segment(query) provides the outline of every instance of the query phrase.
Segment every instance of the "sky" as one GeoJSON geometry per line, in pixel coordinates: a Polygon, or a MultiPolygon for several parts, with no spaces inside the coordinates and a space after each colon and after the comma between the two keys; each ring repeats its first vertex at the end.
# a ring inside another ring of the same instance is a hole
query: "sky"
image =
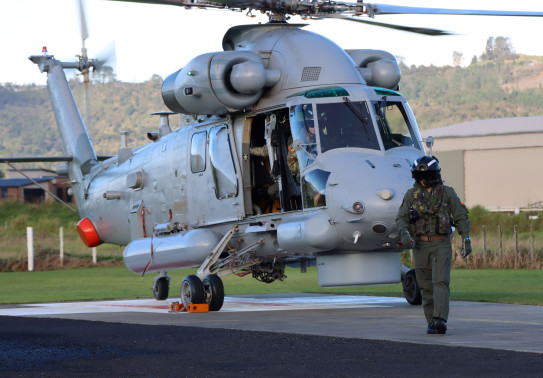
{"type": "MultiPolygon", "coordinates": [[[[180,7],[139,4],[101,0],[86,0],[89,37],[86,42],[90,57],[95,57],[110,44],[116,45],[116,73],[119,80],[133,82],[146,81],[154,74],[165,77],[181,68],[197,55],[222,50],[222,37],[229,27],[244,24],[264,23],[269,21],[264,14],[254,18],[247,17],[245,13],[222,10],[185,9],[180,7]]],[[[452,36],[434,37],[419,35],[340,20],[314,20],[304,21],[295,16],[288,22],[310,24],[305,29],[324,35],[345,49],[381,49],[401,57],[407,65],[452,65],[453,51],[462,52],[465,64],[469,64],[473,56],[481,55],[489,37],[508,37],[517,53],[543,56],[543,44],[540,40],[543,30],[543,17],[511,17],[420,15],[380,15],[374,19],[379,22],[441,29],[456,33],[452,36]]],[[[47,78],[27,57],[31,55],[40,54],[43,46],[47,46],[48,52],[61,60],[70,60],[82,50],[77,0],[0,0],[0,83],[30,84],[45,84],[47,78]]],[[[515,2],[508,0],[411,0],[382,0],[377,3],[421,7],[508,10],[543,11],[543,0],[526,0],[515,2]]]]}

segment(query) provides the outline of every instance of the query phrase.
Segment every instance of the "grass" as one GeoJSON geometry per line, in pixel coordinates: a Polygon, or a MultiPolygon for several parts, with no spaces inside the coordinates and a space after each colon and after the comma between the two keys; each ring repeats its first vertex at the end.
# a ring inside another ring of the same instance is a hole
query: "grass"
{"type": "MultiPolygon", "coordinates": [[[[151,287],[155,275],[151,274],[141,277],[122,267],[94,267],[66,270],[7,273],[0,273],[0,304],[31,303],[69,301],[81,301],[107,299],[140,298],[152,298],[151,287]]],[[[543,270],[453,269],[451,284],[451,300],[457,300],[537,305],[543,305],[543,270]]],[[[249,276],[242,278],[231,275],[224,278],[224,282],[226,295],[259,293],[282,293],[295,292],[348,294],[352,295],[403,296],[401,284],[360,287],[336,288],[322,288],[318,286],[316,267],[310,267],[304,275],[296,269],[287,268],[286,274],[288,278],[282,282],[277,281],[271,284],[260,283],[249,276]]],[[[179,296],[179,290],[182,280],[186,275],[195,273],[195,269],[185,269],[169,273],[172,275],[170,297],[179,296]]]]}

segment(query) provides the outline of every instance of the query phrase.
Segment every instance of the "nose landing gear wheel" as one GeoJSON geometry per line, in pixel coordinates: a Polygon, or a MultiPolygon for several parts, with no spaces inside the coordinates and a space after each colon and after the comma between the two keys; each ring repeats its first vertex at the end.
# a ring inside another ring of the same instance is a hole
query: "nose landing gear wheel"
{"type": "Polygon", "coordinates": [[[223,305],[224,301],[224,287],[221,278],[214,274],[210,274],[205,277],[203,281],[203,285],[205,298],[205,303],[209,303],[209,311],[217,311],[221,309],[223,305]]]}
{"type": "Polygon", "coordinates": [[[186,309],[190,304],[199,304],[204,303],[204,290],[202,282],[196,275],[188,275],[183,281],[181,287],[181,302],[186,309]]]}

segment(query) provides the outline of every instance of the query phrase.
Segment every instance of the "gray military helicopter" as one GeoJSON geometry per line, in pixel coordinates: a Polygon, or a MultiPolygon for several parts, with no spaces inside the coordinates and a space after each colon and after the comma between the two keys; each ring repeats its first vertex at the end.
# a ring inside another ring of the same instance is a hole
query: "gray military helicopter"
{"type": "Polygon", "coordinates": [[[67,162],[56,167],[59,175],[69,175],[81,219],[77,226],[82,239],[89,248],[104,243],[125,245],[124,262],[136,274],[158,273],[152,286],[155,299],[164,300],[169,297],[170,270],[199,266],[197,274],[184,277],[180,294],[183,305],[208,303],[211,311],[221,310],[224,299],[223,275],[250,275],[265,283],[285,279],[285,265],[299,263],[303,272],[311,263],[317,266],[319,285],[324,287],[403,283],[405,297],[410,304],[420,304],[421,299],[413,270],[401,265],[400,255],[403,250],[394,220],[405,191],[412,185],[411,164],[426,152],[412,110],[399,91],[400,69],[392,53],[375,50],[344,50],[321,35],[305,31],[302,24],[287,24],[288,15],[325,18],[331,17],[430,35],[448,34],[440,30],[389,25],[362,18],[395,13],[543,16],[543,13],[474,11],[402,7],[376,4],[323,1],[238,1],[149,0],[136,2],[193,7],[267,12],[271,21],[266,24],[234,26],[225,33],[222,43],[224,51],[202,54],[163,80],[162,99],[171,112],[160,112],[158,130],[147,133],[150,143],[132,149],[123,134],[117,155],[101,162],[95,153],[64,74],[64,68],[90,69],[98,63],[84,56],[74,63],[61,62],[46,52],[29,57],[47,76],[47,84],[66,156],[57,158],[67,162]],[[173,131],[168,120],[175,115],[180,118],[180,127],[173,131]]]}

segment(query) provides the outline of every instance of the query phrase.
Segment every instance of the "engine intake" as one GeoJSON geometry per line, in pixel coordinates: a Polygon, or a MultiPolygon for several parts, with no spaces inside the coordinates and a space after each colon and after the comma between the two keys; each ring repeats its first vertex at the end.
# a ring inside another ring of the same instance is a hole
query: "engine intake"
{"type": "Polygon", "coordinates": [[[219,115],[253,106],[261,97],[265,88],[274,86],[279,80],[281,75],[280,71],[266,68],[260,56],[254,53],[242,51],[226,51],[224,52],[203,54],[190,61],[185,67],[167,77],[163,84],[162,94],[165,105],[171,110],[178,113],[210,115],[219,115]]]}
{"type": "Polygon", "coordinates": [[[359,71],[366,82],[370,86],[375,86],[390,89],[397,89],[401,78],[401,71],[394,56],[386,51],[378,50],[345,50],[358,67],[359,71]]]}

